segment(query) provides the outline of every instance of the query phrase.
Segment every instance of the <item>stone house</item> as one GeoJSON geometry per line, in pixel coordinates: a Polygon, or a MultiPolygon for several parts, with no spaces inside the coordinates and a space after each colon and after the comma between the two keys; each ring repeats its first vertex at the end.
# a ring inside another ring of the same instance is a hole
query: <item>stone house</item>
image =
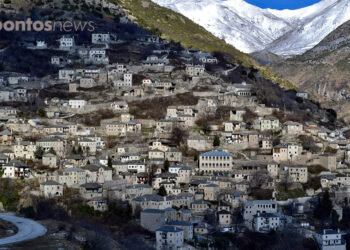
{"type": "Polygon", "coordinates": [[[112,123],[110,124],[106,124],[105,129],[107,137],[108,136],[124,136],[126,133],[126,124],[124,123],[112,123]]]}
{"type": "Polygon", "coordinates": [[[119,101],[117,102],[113,102],[111,105],[112,110],[120,112],[118,111],[128,111],[129,108],[127,102],[123,101],[119,101]]]}
{"type": "Polygon", "coordinates": [[[139,97],[145,96],[144,95],[144,88],[140,87],[136,87],[129,91],[130,96],[139,97]]]}
{"type": "Polygon", "coordinates": [[[135,212],[137,208],[146,209],[164,209],[171,208],[171,201],[167,199],[167,197],[166,196],[162,197],[158,195],[150,194],[145,194],[147,195],[140,196],[135,198],[131,200],[131,204],[133,209],[133,212],[135,212]]]}
{"type": "Polygon", "coordinates": [[[153,190],[151,186],[144,184],[134,184],[130,185],[127,185],[125,191],[125,198],[127,199],[131,199],[145,195],[151,195],[153,192],[153,190]]]}
{"type": "Polygon", "coordinates": [[[62,50],[70,50],[75,46],[75,42],[74,37],[68,36],[62,36],[59,40],[59,49],[62,50]]]}
{"type": "Polygon", "coordinates": [[[210,208],[210,203],[203,200],[196,200],[198,201],[194,201],[191,205],[191,211],[194,213],[200,213],[204,212],[210,208]]]}
{"type": "Polygon", "coordinates": [[[103,188],[100,184],[96,183],[86,183],[81,185],[80,184],[79,192],[82,198],[89,200],[96,197],[102,197],[103,195],[103,188]]]}
{"type": "Polygon", "coordinates": [[[218,185],[211,183],[210,184],[206,184],[204,185],[200,184],[198,188],[198,190],[203,190],[204,198],[204,200],[213,201],[217,200],[218,196],[220,190],[218,185]]]}
{"type": "Polygon", "coordinates": [[[285,135],[298,135],[302,133],[303,133],[303,125],[297,122],[289,121],[288,121],[284,123],[282,127],[282,134],[285,135]]]}
{"type": "Polygon", "coordinates": [[[67,164],[71,164],[71,165],[80,167],[81,166],[85,164],[86,164],[87,160],[83,156],[75,154],[76,155],[70,155],[65,157],[65,161],[67,164]]]}
{"type": "Polygon", "coordinates": [[[191,222],[183,221],[171,221],[167,223],[167,225],[176,226],[178,228],[182,229],[184,232],[184,239],[187,240],[192,240],[193,238],[193,224],[191,222]]]}
{"type": "Polygon", "coordinates": [[[247,84],[246,82],[242,82],[242,83],[233,84],[232,87],[233,92],[238,96],[251,96],[253,93],[252,88],[253,90],[253,85],[251,84],[247,84]]]}
{"type": "Polygon", "coordinates": [[[252,201],[249,201],[244,204],[244,208],[243,217],[246,222],[250,223],[254,220],[254,215],[265,213],[277,213],[278,206],[276,201],[268,200],[256,200],[252,201]]]}
{"type": "Polygon", "coordinates": [[[218,214],[218,218],[219,226],[226,227],[231,225],[232,223],[232,216],[230,212],[225,210],[222,210],[217,213],[218,214]]]}
{"type": "Polygon", "coordinates": [[[194,76],[200,76],[204,74],[205,70],[204,66],[202,65],[186,65],[186,75],[193,77],[194,76]]]}
{"type": "Polygon", "coordinates": [[[63,185],[55,181],[50,180],[42,183],[40,183],[40,194],[46,198],[51,198],[58,197],[63,195],[63,185]]]}
{"type": "Polygon", "coordinates": [[[91,207],[96,211],[104,212],[108,210],[108,205],[107,200],[102,197],[97,196],[99,197],[94,197],[90,199],[87,201],[87,205],[91,207]]]}
{"type": "Polygon", "coordinates": [[[268,233],[272,230],[276,231],[282,228],[284,228],[286,221],[286,219],[282,216],[278,214],[274,213],[259,213],[255,215],[254,216],[252,224],[252,228],[257,232],[264,232],[268,233]]]}
{"type": "Polygon", "coordinates": [[[14,138],[11,132],[7,130],[5,130],[0,132],[0,141],[1,145],[11,145],[14,138]]]}
{"type": "Polygon", "coordinates": [[[14,161],[11,161],[2,166],[3,173],[2,178],[9,178],[13,179],[22,178],[29,178],[31,175],[30,170],[27,165],[23,164],[22,162],[13,160],[14,161]]]}
{"type": "Polygon", "coordinates": [[[337,160],[336,155],[327,154],[323,154],[318,157],[319,161],[319,164],[331,171],[335,171],[337,167],[337,160]]]}
{"type": "Polygon", "coordinates": [[[92,88],[96,86],[97,86],[97,85],[94,78],[90,77],[84,77],[79,79],[79,87],[82,88],[92,88]]]}
{"type": "Polygon", "coordinates": [[[150,151],[151,150],[157,149],[162,151],[165,152],[169,150],[169,147],[161,142],[160,140],[156,140],[150,143],[152,144],[149,147],[150,151]]]}
{"type": "Polygon", "coordinates": [[[97,146],[97,142],[92,139],[88,138],[81,138],[78,140],[78,144],[82,149],[85,155],[94,155],[96,154],[97,146]]]}
{"type": "Polygon", "coordinates": [[[63,69],[61,69],[60,68],[58,77],[59,81],[66,83],[70,83],[75,81],[76,77],[76,73],[74,69],[66,68],[63,69]]]}
{"type": "Polygon", "coordinates": [[[91,43],[94,44],[106,44],[110,43],[111,39],[111,34],[109,33],[93,33],[91,37],[91,43]]]}
{"type": "Polygon", "coordinates": [[[165,152],[162,151],[158,149],[152,149],[154,150],[150,150],[148,153],[149,160],[150,159],[164,159],[165,155],[165,152]]]}
{"type": "Polygon", "coordinates": [[[173,124],[174,122],[170,120],[168,120],[162,119],[164,120],[160,120],[156,122],[156,131],[160,133],[169,133],[171,132],[173,128],[173,124]]]}
{"type": "Polygon", "coordinates": [[[320,231],[315,234],[315,239],[319,247],[319,249],[324,250],[345,250],[346,248],[346,241],[342,238],[342,234],[339,230],[325,229],[321,231],[320,231]]]}
{"type": "Polygon", "coordinates": [[[34,159],[35,157],[35,155],[34,154],[37,149],[37,147],[35,143],[34,142],[26,141],[19,141],[21,142],[16,142],[13,146],[13,148],[14,154],[16,158],[27,159],[34,159]]]}
{"type": "Polygon", "coordinates": [[[200,171],[204,171],[203,172],[208,174],[216,172],[230,172],[232,171],[233,161],[233,155],[224,151],[218,150],[216,151],[211,151],[204,153],[200,154],[199,159],[199,165],[200,171]]]}
{"type": "Polygon", "coordinates": [[[243,127],[241,127],[241,122],[237,121],[227,121],[229,122],[224,122],[224,131],[227,132],[232,132],[238,130],[239,130],[243,127]]]}
{"type": "Polygon", "coordinates": [[[120,156],[120,161],[123,162],[135,161],[139,161],[141,158],[140,159],[140,155],[139,153],[127,152],[129,153],[125,153],[121,155],[120,156]]]}
{"type": "Polygon", "coordinates": [[[179,228],[175,226],[164,226],[156,230],[156,249],[158,250],[165,249],[179,249],[183,247],[184,239],[184,230],[179,228]]]}
{"type": "Polygon", "coordinates": [[[258,129],[262,131],[273,130],[275,131],[280,129],[280,124],[278,119],[274,117],[259,117],[257,120],[257,125],[256,129],[258,129]]]}
{"type": "Polygon", "coordinates": [[[44,154],[42,158],[42,164],[45,166],[47,166],[51,168],[56,168],[57,166],[57,156],[53,154],[49,153],[48,154],[44,154]]]}
{"type": "Polygon", "coordinates": [[[178,184],[183,183],[188,183],[190,182],[190,178],[192,174],[192,169],[187,166],[183,166],[182,168],[181,166],[178,172],[178,176],[176,180],[176,181],[178,184]]]}
{"type": "Polygon", "coordinates": [[[273,143],[272,139],[268,138],[266,138],[266,137],[262,139],[261,142],[261,149],[266,150],[271,150],[273,147],[273,143]]]}
{"type": "Polygon", "coordinates": [[[42,138],[37,141],[36,144],[37,147],[41,147],[45,152],[47,152],[52,148],[59,156],[63,156],[65,151],[65,141],[58,137],[44,137],[46,138],[42,138]]]}
{"type": "Polygon", "coordinates": [[[302,146],[292,143],[288,143],[283,145],[278,145],[273,148],[273,160],[277,162],[293,161],[295,160],[301,155],[302,151],[302,146]]]}
{"type": "Polygon", "coordinates": [[[64,169],[58,173],[58,182],[68,187],[76,187],[86,183],[87,178],[86,177],[86,173],[83,169],[79,168],[67,168],[69,169],[64,169]]]}
{"type": "Polygon", "coordinates": [[[288,174],[290,178],[293,182],[307,183],[308,177],[308,170],[307,166],[299,165],[295,165],[291,166],[287,166],[286,168],[288,168],[288,174]]]}
{"type": "Polygon", "coordinates": [[[267,170],[268,172],[270,177],[275,178],[278,176],[279,170],[279,164],[277,162],[271,161],[273,162],[268,162],[267,165],[267,170]]]}
{"type": "Polygon", "coordinates": [[[176,210],[172,208],[168,208],[166,209],[145,209],[141,211],[140,216],[140,225],[144,228],[152,232],[156,231],[159,228],[165,225],[169,221],[175,220],[176,218],[176,210]]]}
{"type": "Polygon", "coordinates": [[[86,173],[87,182],[90,182],[102,184],[109,181],[112,181],[113,170],[105,166],[101,166],[91,165],[92,164],[85,166],[84,169],[86,173]]]}
{"type": "Polygon", "coordinates": [[[165,152],[165,157],[164,155],[165,159],[166,159],[170,162],[182,162],[182,152],[179,150],[175,148],[170,148],[169,150],[165,152]]]}
{"type": "Polygon", "coordinates": [[[87,101],[82,99],[70,99],[68,103],[69,107],[73,109],[77,109],[85,107],[87,105],[87,101]]]}

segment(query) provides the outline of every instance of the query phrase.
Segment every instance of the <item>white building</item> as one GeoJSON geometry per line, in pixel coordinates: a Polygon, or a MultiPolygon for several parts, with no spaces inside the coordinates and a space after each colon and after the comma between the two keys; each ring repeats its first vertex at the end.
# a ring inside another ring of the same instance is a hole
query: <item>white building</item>
{"type": "Polygon", "coordinates": [[[243,217],[246,222],[251,223],[253,220],[254,216],[258,214],[271,213],[277,213],[278,206],[276,201],[268,200],[253,200],[255,201],[250,201],[245,203],[244,206],[244,212],[243,217]]]}
{"type": "Polygon", "coordinates": [[[276,231],[284,227],[286,220],[284,217],[278,214],[272,213],[259,213],[254,216],[253,221],[253,229],[258,232],[269,232],[272,230],[276,231]]]}
{"type": "Polygon", "coordinates": [[[342,235],[340,231],[336,231],[331,229],[327,229],[320,231],[315,235],[315,239],[318,244],[320,249],[323,250],[346,250],[346,242],[342,239],[342,235]]]}
{"type": "Polygon", "coordinates": [[[92,36],[92,44],[104,44],[108,43],[107,44],[111,41],[111,37],[109,33],[93,33],[92,36]]]}
{"type": "Polygon", "coordinates": [[[10,178],[14,179],[19,178],[26,178],[30,177],[30,171],[27,165],[24,164],[18,161],[10,161],[10,162],[2,166],[2,169],[4,172],[2,176],[2,178],[10,178]]]}
{"type": "Polygon", "coordinates": [[[82,99],[72,99],[70,100],[69,101],[69,106],[74,109],[76,109],[84,107],[87,103],[87,101],[82,99]]]}
{"type": "Polygon", "coordinates": [[[232,171],[233,161],[233,155],[224,151],[218,150],[216,151],[211,151],[204,153],[201,154],[199,158],[199,165],[200,171],[202,171],[205,173],[224,172],[228,172],[232,171]]]}
{"type": "Polygon", "coordinates": [[[74,37],[66,36],[64,36],[59,39],[59,48],[62,50],[71,50],[75,45],[74,37]]]}
{"type": "Polygon", "coordinates": [[[59,72],[59,77],[58,79],[63,82],[68,83],[73,82],[75,79],[75,75],[76,77],[75,71],[74,69],[66,68],[64,69],[60,69],[59,72]]]}
{"type": "Polygon", "coordinates": [[[205,71],[205,69],[203,65],[186,65],[186,74],[189,76],[198,76],[202,75],[205,71]]]}
{"type": "Polygon", "coordinates": [[[132,79],[133,77],[131,73],[125,73],[123,76],[124,86],[132,86],[132,79]]]}
{"type": "Polygon", "coordinates": [[[300,146],[297,144],[291,143],[287,143],[289,144],[282,145],[278,145],[273,148],[273,160],[277,162],[293,161],[295,160],[301,155],[302,151],[302,146],[300,146]]]}
{"type": "Polygon", "coordinates": [[[156,230],[156,249],[167,249],[171,250],[174,249],[179,249],[183,246],[184,240],[184,231],[181,229],[175,226],[164,226],[156,230]]]}
{"type": "Polygon", "coordinates": [[[91,48],[89,51],[89,60],[91,63],[100,64],[107,64],[109,63],[109,59],[106,54],[106,50],[103,48],[91,48]]]}

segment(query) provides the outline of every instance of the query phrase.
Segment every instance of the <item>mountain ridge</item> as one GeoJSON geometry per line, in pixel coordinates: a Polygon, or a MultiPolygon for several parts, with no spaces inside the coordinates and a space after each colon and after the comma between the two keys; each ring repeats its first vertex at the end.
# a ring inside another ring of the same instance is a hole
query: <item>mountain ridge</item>
{"type": "Polygon", "coordinates": [[[186,16],[193,21],[205,28],[216,36],[224,40],[238,49],[244,52],[249,53],[267,49],[276,54],[288,57],[294,55],[303,53],[318,44],[325,36],[345,22],[350,19],[350,5],[348,0],[325,0],[310,6],[301,9],[293,10],[282,10],[262,9],[247,3],[242,0],[228,0],[224,1],[216,0],[152,0],[157,4],[171,9],[186,16]]]}
{"type": "Polygon", "coordinates": [[[238,50],[231,45],[227,44],[224,40],[218,38],[205,29],[184,16],[171,10],[161,6],[149,0],[109,0],[110,2],[115,3],[122,7],[125,11],[130,19],[140,24],[142,27],[159,34],[164,40],[179,42],[186,47],[193,47],[202,51],[211,53],[216,52],[221,52],[225,53],[229,56],[228,61],[235,63],[239,62],[245,67],[257,69],[263,77],[281,85],[283,87],[287,89],[296,89],[296,87],[273,72],[269,68],[262,65],[250,56],[238,50]]]}
{"type": "Polygon", "coordinates": [[[310,50],[301,55],[285,60],[270,62],[269,66],[276,72],[286,79],[290,81],[298,87],[307,91],[313,95],[325,105],[336,110],[340,117],[344,117],[344,119],[350,121],[350,115],[347,111],[350,106],[350,93],[349,89],[350,85],[349,81],[350,77],[350,21],[347,21],[324,38],[320,43],[310,50]]]}

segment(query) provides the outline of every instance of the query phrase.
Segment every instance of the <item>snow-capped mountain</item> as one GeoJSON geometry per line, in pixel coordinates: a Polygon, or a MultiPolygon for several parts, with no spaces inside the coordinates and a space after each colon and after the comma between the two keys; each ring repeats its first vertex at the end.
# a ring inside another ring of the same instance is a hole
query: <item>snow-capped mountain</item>
{"type": "Polygon", "coordinates": [[[315,46],[325,37],[339,26],[350,19],[350,0],[324,0],[311,6],[305,8],[294,10],[283,10],[261,9],[242,0],[151,0],[162,6],[169,8],[184,15],[205,28],[216,36],[223,39],[230,44],[244,52],[249,53],[266,49],[278,55],[287,56],[301,54],[315,46]]]}

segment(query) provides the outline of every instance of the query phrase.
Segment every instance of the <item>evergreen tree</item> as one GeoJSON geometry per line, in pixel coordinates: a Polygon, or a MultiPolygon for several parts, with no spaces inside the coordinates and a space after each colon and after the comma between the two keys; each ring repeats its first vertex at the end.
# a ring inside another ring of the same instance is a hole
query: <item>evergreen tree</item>
{"type": "Polygon", "coordinates": [[[72,151],[71,153],[75,155],[77,154],[76,148],[74,147],[73,146],[72,151]]]}
{"type": "Polygon", "coordinates": [[[82,155],[83,153],[82,147],[79,145],[77,152],[77,154],[82,155]]]}
{"type": "Polygon", "coordinates": [[[56,151],[51,147],[49,151],[48,152],[52,154],[56,155],[56,151]]]}
{"type": "Polygon", "coordinates": [[[158,191],[158,195],[163,196],[163,197],[167,195],[167,194],[166,190],[164,186],[161,186],[158,191]]]}
{"type": "Polygon", "coordinates": [[[217,135],[216,134],[214,138],[213,145],[215,147],[220,146],[220,137],[217,135]]]}
{"type": "Polygon", "coordinates": [[[108,160],[107,164],[109,168],[113,168],[112,167],[113,163],[112,165],[112,160],[110,156],[108,156],[108,160]]]}
{"type": "Polygon", "coordinates": [[[39,146],[34,153],[35,158],[39,159],[43,159],[42,158],[44,154],[44,151],[42,147],[39,146]]]}
{"type": "Polygon", "coordinates": [[[168,159],[165,159],[164,163],[164,167],[165,171],[169,172],[168,171],[170,166],[170,161],[169,163],[168,159]]]}
{"type": "Polygon", "coordinates": [[[330,201],[330,196],[328,190],[326,190],[323,195],[321,199],[321,197],[319,197],[317,206],[316,207],[314,211],[314,214],[316,218],[323,220],[330,218],[332,211],[333,207],[331,199],[330,201]]]}

